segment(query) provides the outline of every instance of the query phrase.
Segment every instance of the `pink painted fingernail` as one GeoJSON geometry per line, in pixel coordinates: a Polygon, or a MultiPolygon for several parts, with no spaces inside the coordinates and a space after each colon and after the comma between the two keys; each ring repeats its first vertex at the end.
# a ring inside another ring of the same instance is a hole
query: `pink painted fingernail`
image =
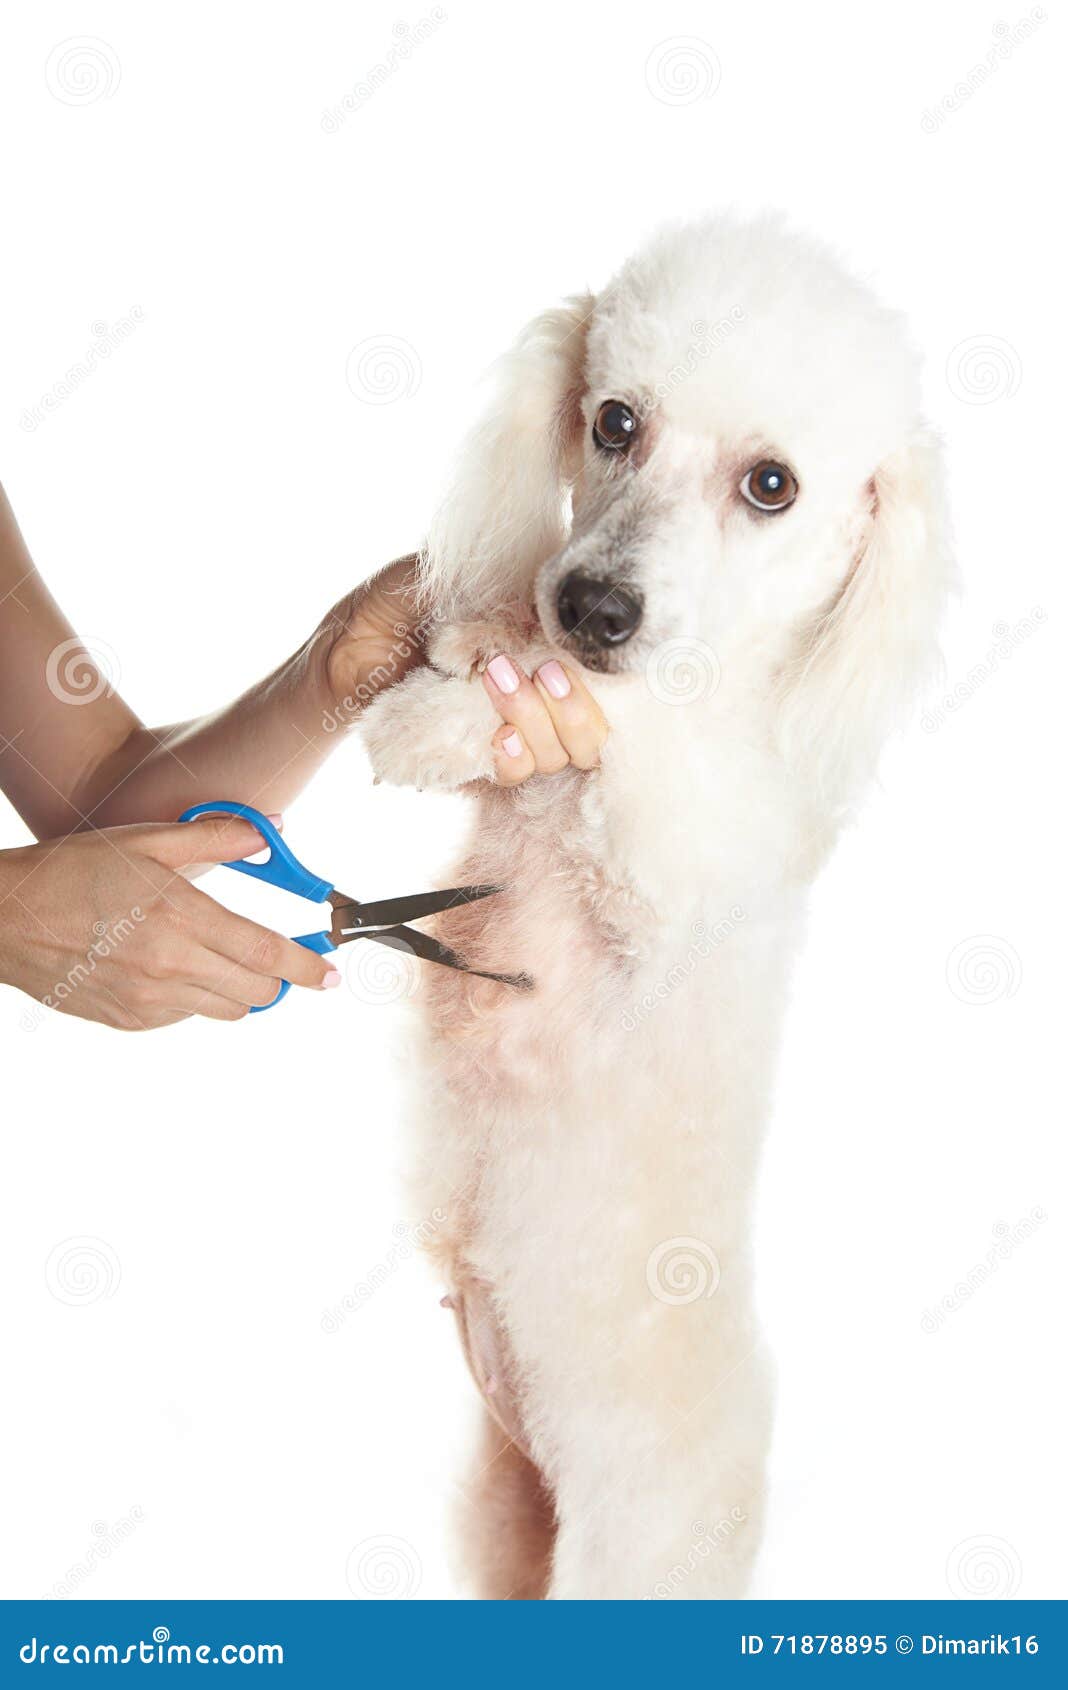
{"type": "Polygon", "coordinates": [[[323,989],[332,989],[337,987],[341,984],[342,976],[340,972],[336,970],[329,970],[323,977],[321,984],[323,989]]]}
{"type": "Polygon", "coordinates": [[[520,756],[523,748],[522,741],[518,732],[512,731],[501,740],[502,747],[508,756],[515,758],[520,756]]]}
{"type": "Polygon", "coordinates": [[[556,699],[563,699],[571,692],[571,685],[567,675],[561,664],[557,660],[552,660],[543,665],[538,669],[537,674],[547,691],[556,699]]]}
{"type": "Polygon", "coordinates": [[[266,819],[273,824],[276,829],[281,830],[283,826],[283,815],[280,813],[272,813],[267,815],[266,819]]]}
{"type": "Polygon", "coordinates": [[[498,655],[491,660],[487,666],[488,673],[499,690],[506,695],[514,694],[520,687],[520,677],[509,658],[503,655],[498,655]]]}

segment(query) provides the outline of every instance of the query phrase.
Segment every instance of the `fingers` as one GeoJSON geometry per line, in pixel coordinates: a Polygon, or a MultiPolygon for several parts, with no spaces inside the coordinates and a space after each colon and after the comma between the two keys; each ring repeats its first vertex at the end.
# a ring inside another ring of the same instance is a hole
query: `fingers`
{"type": "Polygon", "coordinates": [[[518,730],[509,723],[505,723],[494,734],[492,742],[497,783],[503,786],[516,786],[525,780],[537,770],[534,757],[524,742],[518,730]]]}
{"type": "MultiPolygon", "coordinates": [[[[229,969],[204,981],[211,989],[229,997],[236,994],[246,1003],[260,1004],[274,1000],[280,979],[308,989],[327,989],[341,981],[331,957],[313,952],[272,930],[223,908],[203,893],[190,888],[198,902],[191,933],[205,950],[216,953],[229,969]],[[259,990],[249,996],[252,983],[246,976],[254,977],[259,990]]],[[[200,968],[209,967],[201,957],[200,968]]]]}
{"type": "Polygon", "coordinates": [[[204,816],[188,823],[163,824],[136,829],[143,849],[158,862],[176,871],[201,863],[223,863],[249,857],[264,849],[265,841],[253,824],[243,818],[221,814],[204,816]]]}
{"type": "Polygon", "coordinates": [[[258,972],[229,956],[199,945],[188,945],[175,949],[170,964],[174,980],[183,982],[200,994],[218,998],[241,1010],[257,1007],[265,1007],[277,998],[282,976],[258,972]]]}
{"type": "Polygon", "coordinates": [[[160,1012],[154,1024],[165,1025],[194,1016],[201,1016],[219,1021],[234,1022],[244,1019],[250,1012],[250,1005],[202,989],[192,984],[183,984],[176,981],[165,989],[161,997],[160,1012]]]}
{"type": "Polygon", "coordinates": [[[525,673],[504,654],[492,658],[483,677],[484,684],[495,706],[506,722],[518,729],[524,743],[533,757],[537,773],[557,773],[568,765],[569,757],[558,738],[550,715],[542,698],[525,673]]]}
{"type": "Polygon", "coordinates": [[[482,679],[487,693],[508,726],[495,734],[493,743],[496,771],[501,784],[515,785],[533,773],[557,773],[570,764],[583,769],[595,768],[608,730],[603,713],[579,677],[554,659],[541,666],[532,680],[507,656],[501,653],[490,662],[482,679]]]}
{"type": "Polygon", "coordinates": [[[599,761],[600,752],[608,733],[608,725],[599,705],[577,675],[569,671],[558,661],[552,660],[535,671],[534,682],[552,720],[558,739],[566,751],[572,764],[583,769],[594,768],[599,761]]]}

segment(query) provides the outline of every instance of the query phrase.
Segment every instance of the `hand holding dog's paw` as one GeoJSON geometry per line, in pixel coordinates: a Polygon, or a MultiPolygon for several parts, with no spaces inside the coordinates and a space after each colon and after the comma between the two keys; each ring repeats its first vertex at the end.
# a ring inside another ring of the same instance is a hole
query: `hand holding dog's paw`
{"type": "Polygon", "coordinates": [[[504,722],[493,737],[494,768],[499,785],[516,786],[534,773],[557,773],[570,766],[589,770],[596,766],[609,729],[600,707],[578,676],[553,658],[539,666],[531,678],[508,656],[500,653],[491,660],[482,678],[487,695],[504,722]]]}
{"type": "Polygon", "coordinates": [[[361,731],[377,777],[387,783],[425,788],[454,789],[480,779],[493,780],[503,786],[516,786],[536,773],[557,773],[569,767],[595,768],[609,728],[598,705],[580,679],[553,658],[538,666],[532,679],[510,658],[502,654],[492,658],[480,682],[421,668],[377,699],[363,713],[361,731]],[[504,719],[494,733],[496,715],[504,719]]]}

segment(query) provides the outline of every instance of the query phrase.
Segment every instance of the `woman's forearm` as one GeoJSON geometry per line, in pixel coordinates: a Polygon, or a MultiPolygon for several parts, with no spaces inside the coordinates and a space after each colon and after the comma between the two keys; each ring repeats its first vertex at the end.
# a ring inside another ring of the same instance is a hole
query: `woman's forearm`
{"type": "Polygon", "coordinates": [[[77,802],[92,826],[174,818],[192,803],[218,797],[249,803],[266,812],[282,811],[296,796],[370,699],[402,676],[421,655],[421,633],[415,618],[415,557],[409,556],[393,563],[331,608],[309,640],[268,676],[219,711],[184,724],[153,730],[137,726],[110,754],[87,772],[77,802]]]}
{"type": "Polygon", "coordinates": [[[335,743],[337,720],[327,681],[327,640],[321,630],[277,669],[225,707],[195,720],[157,729],[135,727],[126,740],[86,774],[74,798],[88,825],[107,826],[129,822],[173,819],[192,803],[215,797],[247,802],[266,812],[282,811],[307,783],[335,743]]]}
{"type": "Polygon", "coordinates": [[[6,497],[0,487],[0,787],[38,839],[70,833],[85,821],[76,793],[95,768],[117,754],[141,727],[136,716],[117,694],[52,597],[34,565],[6,497]]]}
{"type": "Polygon", "coordinates": [[[308,640],[269,676],[220,709],[195,720],[158,729],[147,728],[115,691],[50,595],[27,550],[10,507],[0,487],[0,786],[38,839],[122,823],[171,820],[191,804],[219,797],[251,803],[266,811],[282,810],[307,782],[371,695],[401,676],[419,656],[420,644],[414,613],[415,558],[399,559],[333,607],[308,640]]]}

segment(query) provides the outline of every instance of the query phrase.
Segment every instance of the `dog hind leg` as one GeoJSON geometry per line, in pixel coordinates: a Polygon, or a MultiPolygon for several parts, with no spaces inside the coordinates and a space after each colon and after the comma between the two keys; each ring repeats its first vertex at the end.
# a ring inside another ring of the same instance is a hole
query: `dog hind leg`
{"type": "Polygon", "coordinates": [[[530,1461],[485,1410],[474,1471],[464,1487],[460,1522],[461,1554],[468,1581],[477,1597],[494,1600],[536,1600],[544,1597],[549,1584],[556,1527],[553,1500],[536,1466],[530,1461]]]}

